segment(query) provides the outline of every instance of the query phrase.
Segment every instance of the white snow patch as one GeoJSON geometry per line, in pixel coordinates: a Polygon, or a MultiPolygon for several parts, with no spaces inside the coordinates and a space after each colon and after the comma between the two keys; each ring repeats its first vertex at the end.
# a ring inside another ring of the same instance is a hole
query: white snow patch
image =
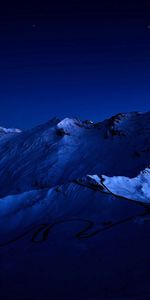
{"type": "Polygon", "coordinates": [[[20,129],[16,128],[10,128],[0,127],[0,131],[1,131],[7,134],[8,133],[19,133],[22,131],[20,129]]]}
{"type": "Polygon", "coordinates": [[[114,194],[120,196],[122,196],[129,199],[139,201],[150,203],[150,168],[146,168],[145,170],[141,172],[138,176],[133,178],[129,178],[124,176],[118,176],[108,177],[103,175],[104,183],[105,186],[114,194]]]}
{"type": "Polygon", "coordinates": [[[80,122],[76,119],[68,118],[63,119],[61,122],[60,121],[57,125],[57,128],[60,129],[62,129],[67,132],[71,132],[74,131],[74,132],[76,131],[78,127],[77,124],[80,122]]]}

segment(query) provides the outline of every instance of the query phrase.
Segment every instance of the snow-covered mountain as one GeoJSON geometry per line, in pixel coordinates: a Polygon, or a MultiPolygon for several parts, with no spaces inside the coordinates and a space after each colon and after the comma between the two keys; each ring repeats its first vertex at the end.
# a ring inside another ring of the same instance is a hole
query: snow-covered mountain
{"type": "Polygon", "coordinates": [[[145,297],[150,297],[148,265],[150,247],[149,238],[150,192],[150,113],[134,113],[119,114],[102,122],[94,123],[90,120],[82,121],[78,119],[68,118],[61,120],[54,118],[46,123],[27,131],[12,130],[11,134],[2,135],[0,141],[0,252],[2,259],[0,266],[0,278],[3,285],[2,295],[9,299],[14,292],[16,297],[21,299],[22,288],[25,299],[87,299],[150,299],[145,297]],[[17,274],[17,284],[12,274],[14,267],[17,274]],[[139,280],[141,285],[136,285],[139,280]]]}
{"type": "Polygon", "coordinates": [[[14,194],[34,189],[38,189],[49,188],[58,184],[63,184],[88,174],[104,174],[108,176],[121,175],[132,177],[137,175],[140,171],[144,169],[148,166],[150,155],[150,113],[143,114],[137,113],[131,113],[129,114],[119,114],[103,122],[95,124],[88,121],[81,122],[80,120],[67,118],[61,121],[54,119],[46,123],[31,130],[14,135],[2,140],[0,144],[0,196],[3,197],[10,194],[14,194]]]}

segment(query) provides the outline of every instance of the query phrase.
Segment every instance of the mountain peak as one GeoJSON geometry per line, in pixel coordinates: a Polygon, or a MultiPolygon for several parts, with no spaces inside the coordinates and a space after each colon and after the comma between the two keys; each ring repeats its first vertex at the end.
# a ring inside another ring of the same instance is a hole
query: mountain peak
{"type": "Polygon", "coordinates": [[[8,134],[16,134],[17,132],[17,134],[22,132],[20,129],[16,128],[10,128],[0,127],[0,136],[2,136],[8,134]]]}

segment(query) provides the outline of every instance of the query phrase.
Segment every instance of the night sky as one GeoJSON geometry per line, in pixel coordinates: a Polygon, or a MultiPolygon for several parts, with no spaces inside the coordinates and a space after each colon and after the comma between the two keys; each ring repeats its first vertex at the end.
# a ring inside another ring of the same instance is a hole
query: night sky
{"type": "Polygon", "coordinates": [[[60,1],[35,1],[8,2],[0,3],[0,126],[28,128],[43,122],[55,116],[62,118],[68,116],[99,121],[119,112],[136,111],[144,111],[149,110],[150,98],[150,1],[131,1],[99,0],[84,1],[80,0],[60,1]]]}

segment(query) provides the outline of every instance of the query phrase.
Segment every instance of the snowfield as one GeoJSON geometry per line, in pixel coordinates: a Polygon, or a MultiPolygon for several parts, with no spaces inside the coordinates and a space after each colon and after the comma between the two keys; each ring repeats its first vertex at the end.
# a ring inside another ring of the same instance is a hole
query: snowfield
{"type": "Polygon", "coordinates": [[[126,198],[147,203],[150,203],[150,168],[146,168],[145,170],[140,172],[138,176],[133,178],[129,178],[124,176],[114,176],[110,178],[106,176],[101,176],[104,180],[103,182],[109,191],[117,196],[122,196],[126,198]]]}

